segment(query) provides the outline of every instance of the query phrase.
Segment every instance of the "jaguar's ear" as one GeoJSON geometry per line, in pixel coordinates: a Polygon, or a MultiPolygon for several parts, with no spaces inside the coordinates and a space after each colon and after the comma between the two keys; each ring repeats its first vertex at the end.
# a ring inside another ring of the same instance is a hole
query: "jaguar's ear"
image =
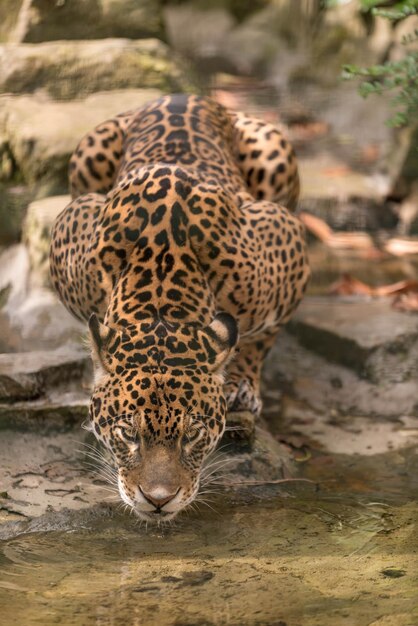
{"type": "Polygon", "coordinates": [[[95,383],[107,373],[111,372],[112,358],[109,352],[109,347],[114,341],[117,336],[117,331],[103,324],[98,319],[94,312],[90,317],[88,322],[91,339],[90,343],[91,347],[91,354],[95,370],[94,381],[95,383]]]}
{"type": "Polygon", "coordinates": [[[233,316],[226,312],[222,312],[217,314],[209,326],[205,329],[208,337],[212,340],[210,343],[211,353],[209,361],[211,371],[222,370],[234,354],[234,350],[238,342],[239,338],[238,326],[236,321],[233,316]]]}

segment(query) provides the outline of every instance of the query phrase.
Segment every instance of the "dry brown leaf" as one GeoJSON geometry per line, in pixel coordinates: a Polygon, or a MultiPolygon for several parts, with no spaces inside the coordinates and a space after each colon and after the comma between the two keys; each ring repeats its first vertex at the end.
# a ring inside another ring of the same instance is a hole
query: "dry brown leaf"
{"type": "Polygon", "coordinates": [[[334,234],[332,230],[325,221],[309,213],[301,212],[299,215],[300,220],[303,222],[307,229],[319,239],[325,243],[331,238],[334,234]]]}
{"type": "Polygon", "coordinates": [[[363,254],[369,258],[380,258],[382,254],[374,245],[372,238],[367,233],[361,232],[334,232],[328,224],[320,218],[309,213],[301,212],[299,215],[300,220],[305,224],[306,228],[326,245],[335,249],[346,250],[361,250],[363,254]]]}
{"type": "Polygon", "coordinates": [[[392,303],[393,308],[403,311],[418,311],[418,280],[409,279],[386,285],[375,287],[370,286],[365,283],[354,278],[348,274],[343,274],[341,278],[332,285],[329,289],[329,293],[333,295],[365,295],[375,297],[386,297],[397,294],[392,303]]]}
{"type": "Polygon", "coordinates": [[[395,309],[406,312],[418,312],[418,292],[401,293],[393,299],[392,305],[395,309]]]}
{"type": "Polygon", "coordinates": [[[406,238],[392,238],[386,242],[385,246],[385,250],[391,254],[397,256],[401,256],[411,254],[418,254],[418,239],[406,238]]]}
{"type": "Polygon", "coordinates": [[[363,249],[361,250],[375,249],[372,238],[367,233],[357,232],[342,232],[340,233],[333,233],[330,239],[328,239],[327,244],[331,247],[339,249],[363,249]]]}
{"type": "Polygon", "coordinates": [[[322,122],[308,122],[304,124],[295,124],[291,125],[290,132],[293,141],[300,142],[310,141],[326,134],[329,132],[329,124],[322,122]]]}
{"type": "Polygon", "coordinates": [[[342,277],[330,286],[328,293],[332,295],[372,295],[372,288],[365,283],[354,278],[350,274],[344,273],[342,277]]]}
{"type": "Polygon", "coordinates": [[[362,148],[361,153],[361,158],[363,162],[368,164],[373,163],[379,158],[380,154],[379,146],[376,144],[368,144],[362,148]]]}
{"type": "Polygon", "coordinates": [[[398,282],[374,288],[374,295],[379,296],[387,296],[397,294],[403,294],[418,293],[418,280],[412,279],[406,279],[398,282]]]}
{"type": "Polygon", "coordinates": [[[350,168],[345,165],[339,165],[341,166],[337,166],[323,169],[322,171],[323,175],[324,175],[329,178],[335,178],[348,175],[351,171],[350,168]]]}

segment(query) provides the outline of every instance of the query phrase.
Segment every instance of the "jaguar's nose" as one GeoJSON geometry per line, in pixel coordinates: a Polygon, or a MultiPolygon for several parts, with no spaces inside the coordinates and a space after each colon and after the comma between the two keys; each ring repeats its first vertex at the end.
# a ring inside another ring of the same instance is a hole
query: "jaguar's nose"
{"type": "Polygon", "coordinates": [[[148,503],[154,506],[157,510],[161,510],[165,505],[175,498],[180,490],[180,486],[175,492],[169,493],[164,487],[158,487],[153,489],[149,491],[145,491],[139,484],[139,489],[142,495],[148,503]]]}

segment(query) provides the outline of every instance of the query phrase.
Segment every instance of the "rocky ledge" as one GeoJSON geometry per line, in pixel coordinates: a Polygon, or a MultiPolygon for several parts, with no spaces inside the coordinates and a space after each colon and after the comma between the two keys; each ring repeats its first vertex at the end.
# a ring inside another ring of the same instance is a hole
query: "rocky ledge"
{"type": "Polygon", "coordinates": [[[36,44],[3,44],[0,48],[0,92],[17,94],[32,93],[36,91],[43,92],[56,99],[79,99],[98,91],[107,91],[121,89],[148,88],[171,92],[187,91],[192,87],[182,68],[180,61],[176,59],[164,43],[155,39],[142,40],[116,39],[105,39],[90,41],[61,41],[36,44]]]}
{"type": "Polygon", "coordinates": [[[418,365],[418,330],[415,316],[395,311],[391,306],[390,299],[382,298],[376,299],[357,297],[337,298],[331,297],[306,298],[289,326],[290,332],[296,335],[302,345],[331,361],[348,367],[375,383],[381,382],[383,376],[386,383],[401,383],[416,378],[418,365]]]}
{"type": "Polygon", "coordinates": [[[41,186],[40,194],[49,195],[68,192],[68,163],[71,155],[83,135],[105,120],[123,111],[139,107],[161,96],[161,91],[154,89],[128,89],[109,92],[99,92],[77,101],[58,102],[45,96],[3,96],[0,100],[0,161],[3,165],[3,171],[0,171],[0,180],[12,177],[21,177],[29,184],[41,186]]]}

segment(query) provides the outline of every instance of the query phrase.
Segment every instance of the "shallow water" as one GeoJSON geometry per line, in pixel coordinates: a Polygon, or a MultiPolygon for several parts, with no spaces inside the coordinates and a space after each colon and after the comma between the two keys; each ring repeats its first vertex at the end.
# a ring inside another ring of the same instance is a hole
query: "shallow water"
{"type": "Polygon", "coordinates": [[[418,458],[417,449],[406,449],[368,457],[316,453],[302,465],[302,474],[318,482],[319,490],[310,484],[294,483],[283,486],[265,486],[236,493],[228,490],[217,495],[210,505],[184,516],[173,526],[162,529],[142,526],[130,516],[116,512],[62,532],[32,533],[4,542],[1,550],[0,597],[3,624],[117,625],[122,624],[172,625],[241,624],[294,626],[371,625],[417,626],[418,622],[418,565],[416,523],[418,508],[416,501],[418,458]]]}

